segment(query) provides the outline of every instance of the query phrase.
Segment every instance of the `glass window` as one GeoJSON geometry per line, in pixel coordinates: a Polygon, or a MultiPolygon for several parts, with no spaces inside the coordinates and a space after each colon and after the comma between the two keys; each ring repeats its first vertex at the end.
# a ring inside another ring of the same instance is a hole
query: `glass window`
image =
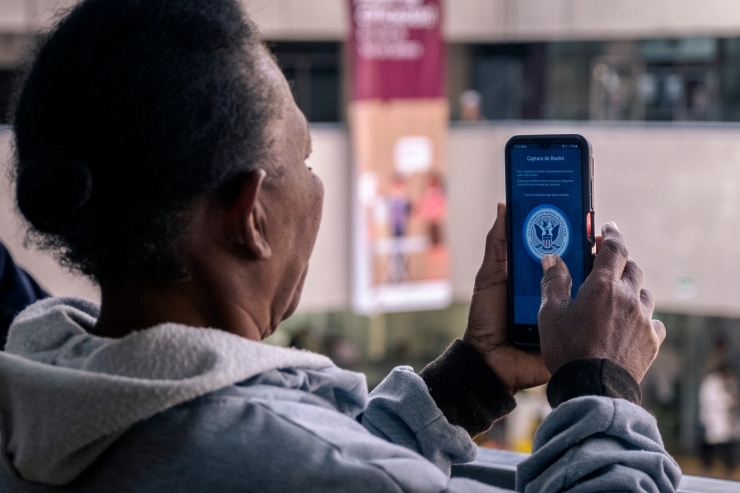
{"type": "Polygon", "coordinates": [[[524,119],[541,119],[544,97],[544,73],[547,68],[545,56],[545,44],[539,43],[530,44],[480,45],[473,48],[473,74],[472,87],[481,94],[481,113],[484,118],[497,120],[524,119]]]}
{"type": "Polygon", "coordinates": [[[740,121],[740,38],[725,39],[720,53],[721,61],[721,75],[719,87],[721,95],[721,119],[727,121],[740,121]]]}
{"type": "Polygon", "coordinates": [[[297,104],[310,122],[335,122],[341,119],[340,111],[342,94],[340,73],[341,43],[325,42],[277,42],[270,44],[271,51],[275,54],[279,65],[292,88],[297,104]]]}
{"type": "Polygon", "coordinates": [[[688,37],[677,39],[656,39],[625,41],[570,41],[562,42],[471,45],[471,87],[480,93],[482,114],[485,118],[497,120],[523,119],[583,120],[690,121],[740,121],[740,39],[723,39],[703,37],[688,37]]]}
{"type": "Polygon", "coordinates": [[[545,114],[545,118],[556,120],[587,120],[590,116],[589,96],[590,92],[590,76],[593,58],[605,52],[603,43],[595,42],[555,42],[547,44],[547,67],[545,114]]]}

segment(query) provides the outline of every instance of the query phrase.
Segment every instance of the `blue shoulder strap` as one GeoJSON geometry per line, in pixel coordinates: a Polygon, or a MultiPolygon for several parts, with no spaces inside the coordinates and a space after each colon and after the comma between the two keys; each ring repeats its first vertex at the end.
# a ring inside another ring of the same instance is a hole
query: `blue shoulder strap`
{"type": "Polygon", "coordinates": [[[39,300],[49,296],[29,274],[15,264],[6,247],[0,242],[0,351],[4,348],[6,342],[8,330],[14,317],[27,306],[39,300]]]}

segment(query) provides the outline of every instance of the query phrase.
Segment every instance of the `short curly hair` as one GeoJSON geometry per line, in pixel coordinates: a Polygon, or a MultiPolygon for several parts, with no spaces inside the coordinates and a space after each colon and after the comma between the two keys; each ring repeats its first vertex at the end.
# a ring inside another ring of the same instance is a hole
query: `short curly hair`
{"type": "Polygon", "coordinates": [[[265,154],[267,146],[266,127],[276,110],[276,96],[259,65],[263,44],[256,30],[236,0],[85,0],[67,13],[40,45],[18,95],[13,117],[16,150],[13,170],[18,208],[30,224],[28,239],[40,247],[54,252],[61,263],[87,275],[102,284],[132,276],[165,282],[185,275],[178,253],[178,242],[187,223],[191,206],[198,197],[228,193],[265,154]]]}

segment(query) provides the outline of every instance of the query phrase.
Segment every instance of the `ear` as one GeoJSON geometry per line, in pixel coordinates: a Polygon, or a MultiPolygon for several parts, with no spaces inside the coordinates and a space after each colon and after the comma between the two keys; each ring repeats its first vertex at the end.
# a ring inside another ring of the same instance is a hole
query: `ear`
{"type": "Polygon", "coordinates": [[[266,237],[267,218],[261,200],[262,186],[267,172],[262,169],[256,169],[248,172],[245,180],[235,200],[228,208],[225,227],[227,235],[232,242],[241,247],[252,257],[258,260],[263,260],[271,257],[271,250],[266,237]]]}

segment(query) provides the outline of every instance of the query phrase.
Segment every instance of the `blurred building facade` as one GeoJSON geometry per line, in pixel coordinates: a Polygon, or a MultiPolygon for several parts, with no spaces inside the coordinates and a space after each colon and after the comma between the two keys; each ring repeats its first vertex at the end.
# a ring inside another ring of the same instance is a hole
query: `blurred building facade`
{"type": "MultiPolygon", "coordinates": [[[[459,96],[467,89],[477,89],[482,96],[483,117],[495,120],[549,120],[740,121],[740,5],[732,0],[637,1],[579,0],[448,0],[445,5],[444,31],[448,42],[449,64],[448,88],[453,115],[460,116],[459,96]]],[[[349,27],[346,0],[242,0],[282,62],[287,76],[295,81],[296,97],[312,121],[343,121],[347,85],[343,46],[349,27]]],[[[21,64],[27,45],[38,32],[50,27],[60,11],[74,4],[77,0],[4,0],[0,5],[0,112],[4,120],[12,76],[21,64]]]]}
{"type": "MultiPolygon", "coordinates": [[[[615,220],[627,238],[631,254],[645,271],[646,285],[655,296],[670,336],[658,363],[645,382],[646,402],[658,416],[670,446],[689,454],[699,439],[697,392],[716,340],[726,341],[726,360],[740,362],[740,259],[735,253],[740,242],[740,69],[740,3],[735,0],[446,0],[444,25],[448,56],[448,95],[453,118],[448,143],[449,230],[455,302],[448,310],[363,317],[351,313],[351,167],[348,131],[344,123],[349,84],[344,41],[350,28],[346,0],[244,0],[247,9],[263,32],[293,88],[297,102],[312,123],[314,153],[310,163],[326,184],[324,217],[299,313],[283,325],[272,342],[298,345],[331,354],[340,364],[367,372],[372,385],[393,364],[404,363],[421,366],[464,330],[474,277],[482,257],[485,234],[493,222],[496,202],[504,199],[503,146],[510,136],[521,133],[581,133],[592,142],[596,158],[596,222],[615,220]],[[461,122],[461,94],[474,89],[479,96],[478,122],[461,122]]],[[[1,0],[0,5],[0,124],[5,123],[13,86],[31,44],[73,0],[1,0]]],[[[0,239],[9,246],[17,260],[55,294],[97,297],[96,287],[61,270],[49,257],[23,248],[23,224],[13,211],[11,191],[3,180],[0,195],[0,239]]],[[[0,171],[3,177],[11,155],[12,132],[0,129],[0,171]]]]}

